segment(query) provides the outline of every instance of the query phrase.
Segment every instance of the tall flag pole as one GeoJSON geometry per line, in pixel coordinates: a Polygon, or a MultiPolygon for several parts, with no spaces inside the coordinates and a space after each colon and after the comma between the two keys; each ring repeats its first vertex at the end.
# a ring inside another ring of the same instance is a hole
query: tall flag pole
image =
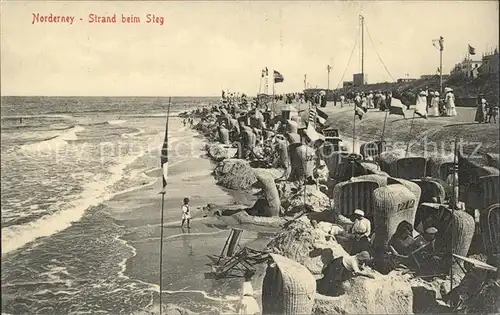
{"type": "Polygon", "coordinates": [[[169,116],[171,104],[171,99],[169,96],[169,102],[168,104],[167,115],[165,133],[164,141],[161,153],[162,180],[162,191],[159,193],[162,195],[161,210],[160,243],[159,268],[160,282],[159,286],[160,290],[159,300],[160,306],[160,315],[162,314],[162,269],[163,247],[163,239],[164,209],[164,205],[166,189],[167,184],[168,166],[168,136],[169,116]]]}
{"type": "MultiPolygon", "coordinates": [[[[452,218],[451,222],[452,226],[451,227],[452,233],[451,237],[452,243],[453,245],[455,236],[453,224],[454,224],[454,219],[455,209],[457,205],[458,201],[457,199],[458,197],[456,193],[455,194],[455,190],[458,184],[456,181],[458,169],[458,148],[457,144],[458,142],[458,138],[455,138],[454,149],[454,159],[453,178],[452,201],[452,218]]],[[[453,289],[453,264],[450,270],[450,289],[453,289]]],[[[452,258],[451,258],[453,262],[453,251],[451,251],[452,258]]]]}
{"type": "Polygon", "coordinates": [[[414,121],[415,117],[415,112],[417,111],[414,111],[412,118],[410,127],[408,140],[406,148],[405,157],[408,157],[409,150],[411,138],[410,138],[413,128],[414,121]]]}
{"type": "Polygon", "coordinates": [[[275,95],[275,84],[277,83],[281,83],[285,80],[284,79],[283,75],[279,72],[275,70],[273,70],[273,101],[274,107],[273,107],[275,110],[276,104],[274,104],[275,100],[274,101],[275,95]]]}
{"type": "Polygon", "coordinates": [[[268,94],[268,69],[269,68],[265,67],[265,94],[268,94]]]}

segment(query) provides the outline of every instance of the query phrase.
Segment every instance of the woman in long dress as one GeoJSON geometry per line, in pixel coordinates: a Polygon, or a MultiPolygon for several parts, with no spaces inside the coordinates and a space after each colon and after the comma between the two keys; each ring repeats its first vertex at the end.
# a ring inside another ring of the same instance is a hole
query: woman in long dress
{"type": "Polygon", "coordinates": [[[487,111],[486,105],[486,101],[481,94],[480,96],[479,94],[477,101],[477,107],[475,117],[475,121],[479,123],[487,122],[486,121],[486,109],[487,111]]]}
{"type": "Polygon", "coordinates": [[[439,92],[435,91],[437,92],[431,92],[431,96],[432,96],[430,105],[429,114],[430,116],[434,117],[438,117],[440,116],[439,107],[439,102],[440,98],[439,96],[439,92]]]}
{"type": "Polygon", "coordinates": [[[427,91],[421,90],[419,90],[416,101],[416,105],[415,109],[416,113],[424,117],[425,116],[426,118],[427,114],[427,91]]]}
{"type": "Polygon", "coordinates": [[[446,116],[448,116],[452,117],[457,115],[457,113],[455,107],[455,97],[451,88],[446,88],[445,90],[446,94],[445,98],[446,108],[446,116]]]}

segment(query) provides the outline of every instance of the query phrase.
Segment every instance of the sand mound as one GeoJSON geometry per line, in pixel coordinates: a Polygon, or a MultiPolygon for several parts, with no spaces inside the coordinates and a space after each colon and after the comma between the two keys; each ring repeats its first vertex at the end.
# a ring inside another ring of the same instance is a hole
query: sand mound
{"type": "Polygon", "coordinates": [[[329,197],[325,194],[315,185],[306,185],[304,191],[304,186],[300,188],[292,195],[288,201],[284,200],[282,205],[284,205],[285,213],[296,213],[305,210],[305,207],[310,208],[315,212],[321,212],[327,210],[331,208],[330,201],[329,197]]]}
{"type": "Polygon", "coordinates": [[[277,235],[266,247],[270,252],[282,255],[303,265],[314,274],[320,274],[324,266],[333,259],[341,256],[348,255],[342,246],[333,240],[327,239],[328,234],[328,230],[339,229],[336,225],[326,222],[322,222],[314,229],[308,217],[303,217],[291,222],[285,226],[282,232],[277,235]]]}
{"type": "Polygon", "coordinates": [[[247,161],[239,159],[225,159],[217,165],[214,171],[215,179],[217,180],[217,184],[229,189],[240,190],[244,190],[250,188],[257,180],[254,172],[247,161]]]}
{"type": "Polygon", "coordinates": [[[374,280],[364,277],[356,277],[344,283],[343,287],[345,294],[336,297],[332,297],[316,294],[314,309],[312,314],[409,314],[413,313],[413,293],[407,276],[402,276],[396,273],[392,273],[386,276],[376,275],[374,280]]]}
{"type": "Polygon", "coordinates": [[[207,156],[211,158],[213,160],[219,162],[225,159],[233,158],[236,152],[235,149],[227,145],[223,145],[218,143],[212,143],[206,145],[207,156]]]}

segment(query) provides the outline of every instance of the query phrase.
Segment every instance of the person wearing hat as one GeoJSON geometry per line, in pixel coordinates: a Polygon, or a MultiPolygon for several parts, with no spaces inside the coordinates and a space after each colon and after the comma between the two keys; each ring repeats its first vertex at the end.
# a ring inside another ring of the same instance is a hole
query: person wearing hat
{"type": "Polygon", "coordinates": [[[431,100],[429,108],[429,116],[435,117],[439,117],[440,116],[439,107],[439,102],[440,98],[439,96],[439,92],[435,91],[436,92],[431,92],[431,100]]]}
{"type": "Polygon", "coordinates": [[[452,117],[457,115],[457,113],[455,107],[455,97],[453,93],[453,89],[447,87],[446,89],[445,87],[445,96],[446,112],[446,116],[452,117]]]}
{"type": "Polygon", "coordinates": [[[318,292],[323,295],[336,296],[343,293],[342,291],[341,284],[355,276],[362,276],[374,279],[373,275],[363,270],[364,265],[373,260],[370,253],[366,251],[362,251],[362,252],[352,255],[341,256],[326,264],[322,271],[323,277],[318,283],[318,292]]]}
{"type": "Polygon", "coordinates": [[[319,188],[320,185],[326,185],[328,181],[329,177],[329,172],[325,162],[323,159],[319,159],[319,164],[315,169],[313,174],[316,179],[316,184],[319,188]]]}
{"type": "Polygon", "coordinates": [[[351,253],[354,254],[358,253],[362,251],[371,251],[371,245],[369,239],[371,232],[371,222],[364,217],[364,213],[361,209],[356,209],[353,214],[354,218],[354,222],[351,228],[348,236],[351,240],[351,253]]]}

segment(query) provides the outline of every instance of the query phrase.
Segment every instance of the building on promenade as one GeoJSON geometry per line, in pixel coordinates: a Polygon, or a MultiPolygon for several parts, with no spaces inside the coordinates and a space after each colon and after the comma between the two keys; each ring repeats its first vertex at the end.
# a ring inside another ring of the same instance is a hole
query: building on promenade
{"type": "Polygon", "coordinates": [[[497,47],[496,49],[492,52],[485,54],[483,54],[482,59],[482,63],[478,70],[479,70],[479,75],[486,74],[500,73],[499,72],[499,55],[497,47]]]}
{"type": "Polygon", "coordinates": [[[414,78],[399,78],[398,80],[397,78],[397,83],[407,83],[412,82],[418,80],[414,78]]]}
{"type": "Polygon", "coordinates": [[[362,86],[367,84],[367,74],[365,73],[355,73],[357,74],[353,74],[353,85],[356,87],[362,86]]]}
{"type": "Polygon", "coordinates": [[[343,81],[343,88],[352,87],[353,85],[353,81],[343,81]]]}
{"type": "Polygon", "coordinates": [[[461,62],[456,64],[453,69],[450,73],[453,75],[462,75],[466,77],[472,78],[476,78],[479,74],[479,69],[481,66],[483,62],[482,60],[473,60],[469,57],[470,58],[464,58],[461,62]]]}

